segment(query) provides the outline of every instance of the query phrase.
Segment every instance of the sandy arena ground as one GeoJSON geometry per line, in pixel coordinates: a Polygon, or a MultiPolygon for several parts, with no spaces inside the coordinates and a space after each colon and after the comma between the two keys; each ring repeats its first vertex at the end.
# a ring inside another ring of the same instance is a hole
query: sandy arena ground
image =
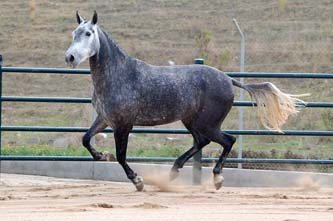
{"type": "Polygon", "coordinates": [[[305,180],[304,185],[296,188],[238,188],[224,187],[219,191],[215,191],[213,187],[209,185],[198,187],[181,186],[164,188],[146,185],[144,192],[136,192],[134,186],[129,183],[119,183],[104,181],[64,179],[36,176],[1,174],[0,187],[0,220],[58,220],[69,220],[73,221],[96,220],[100,221],[107,220],[192,220],[231,220],[235,221],[239,220],[258,221],[265,220],[294,221],[333,220],[333,189],[321,188],[317,185],[305,180]]]}

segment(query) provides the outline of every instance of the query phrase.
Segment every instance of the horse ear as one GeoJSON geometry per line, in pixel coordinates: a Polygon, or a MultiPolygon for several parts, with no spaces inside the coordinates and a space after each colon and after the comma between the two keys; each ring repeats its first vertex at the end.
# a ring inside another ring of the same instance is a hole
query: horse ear
{"type": "Polygon", "coordinates": [[[76,14],[76,16],[78,24],[81,24],[84,20],[80,15],[77,9],[76,14]]]}
{"type": "Polygon", "coordinates": [[[97,13],[95,10],[92,18],[92,24],[96,24],[98,19],[97,13]]]}

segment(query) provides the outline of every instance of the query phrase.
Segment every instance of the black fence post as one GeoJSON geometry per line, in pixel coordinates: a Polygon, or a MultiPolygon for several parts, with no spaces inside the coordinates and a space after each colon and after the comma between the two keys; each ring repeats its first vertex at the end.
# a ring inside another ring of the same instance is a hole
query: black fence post
{"type": "MultiPolygon", "coordinates": [[[[201,149],[198,153],[193,156],[193,177],[192,181],[193,185],[201,185],[202,171],[202,151],[201,149]]],[[[195,60],[194,58],[194,64],[198,64],[203,65],[204,63],[204,59],[200,58],[196,58],[195,60]]]]}

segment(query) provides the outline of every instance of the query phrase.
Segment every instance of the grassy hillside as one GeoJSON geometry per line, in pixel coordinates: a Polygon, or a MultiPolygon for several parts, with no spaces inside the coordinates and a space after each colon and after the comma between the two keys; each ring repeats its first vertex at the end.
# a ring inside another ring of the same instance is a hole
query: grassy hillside
{"type": "MultiPolygon", "coordinates": [[[[99,25],[114,37],[121,46],[131,55],[156,65],[166,65],[168,60],[173,60],[178,64],[192,64],[194,57],[205,57],[206,63],[225,71],[239,71],[239,36],[231,18],[237,19],[246,36],[246,71],[295,72],[333,72],[333,5],[331,0],[295,0],[291,1],[283,0],[266,1],[262,0],[222,0],[198,1],[192,0],[170,1],[142,0],[115,0],[111,1],[99,0],[90,1],[12,0],[0,2],[0,52],[4,58],[4,66],[65,67],[64,54],[71,41],[71,31],[76,27],[75,12],[78,8],[84,17],[89,18],[95,8],[99,14],[99,25]]],[[[91,121],[91,105],[20,103],[4,103],[3,123],[7,125],[89,126],[91,121]]],[[[3,91],[5,95],[64,96],[89,97],[92,91],[90,76],[38,75],[6,74],[4,78],[3,91]]],[[[264,151],[270,153],[276,151],[282,155],[289,150],[309,157],[332,158],[333,138],[297,137],[261,137],[245,136],[245,150],[264,151]]],[[[269,80],[274,82],[285,91],[292,93],[312,93],[311,97],[304,99],[308,101],[333,101],[333,89],[331,80],[279,79],[245,79],[254,82],[269,80]]],[[[80,146],[80,134],[4,133],[3,143],[9,147],[38,145],[63,146],[80,146]]],[[[304,129],[333,130],[333,111],[324,109],[305,109],[297,117],[293,118],[285,128],[292,129],[304,129]]],[[[191,144],[190,136],[132,135],[130,147],[139,147],[158,149],[163,147],[178,148],[185,148],[191,144]]],[[[253,110],[246,107],[245,116],[245,129],[261,128],[253,110]]],[[[223,127],[237,130],[238,108],[233,108],[223,127]]],[[[211,145],[206,154],[215,155],[221,148],[211,145]]],[[[98,142],[99,146],[113,146],[112,138],[98,142]]],[[[180,127],[179,122],[166,127],[180,127]]],[[[88,67],[87,62],[80,67],[88,67]]]]}

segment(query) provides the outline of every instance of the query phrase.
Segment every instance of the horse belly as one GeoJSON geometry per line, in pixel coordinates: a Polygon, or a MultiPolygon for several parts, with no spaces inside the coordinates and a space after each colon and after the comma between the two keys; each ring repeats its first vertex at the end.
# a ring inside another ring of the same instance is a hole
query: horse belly
{"type": "Polygon", "coordinates": [[[182,114],[171,114],[166,111],[159,112],[155,111],[154,112],[146,113],[142,113],[137,116],[135,120],[135,125],[138,126],[150,126],[166,124],[171,123],[178,120],[182,119],[182,114]]]}
{"type": "Polygon", "coordinates": [[[182,119],[187,115],[192,112],[192,110],[191,106],[182,104],[181,106],[180,104],[176,102],[172,105],[168,105],[158,104],[145,109],[139,112],[135,119],[135,125],[140,126],[150,126],[166,124],[174,122],[182,119]]]}
{"type": "Polygon", "coordinates": [[[137,118],[134,124],[136,126],[153,126],[166,124],[174,122],[178,120],[180,120],[181,119],[176,119],[174,118],[172,119],[168,118],[170,119],[164,118],[166,119],[160,118],[155,118],[147,120],[148,119],[141,118],[137,118]]]}

